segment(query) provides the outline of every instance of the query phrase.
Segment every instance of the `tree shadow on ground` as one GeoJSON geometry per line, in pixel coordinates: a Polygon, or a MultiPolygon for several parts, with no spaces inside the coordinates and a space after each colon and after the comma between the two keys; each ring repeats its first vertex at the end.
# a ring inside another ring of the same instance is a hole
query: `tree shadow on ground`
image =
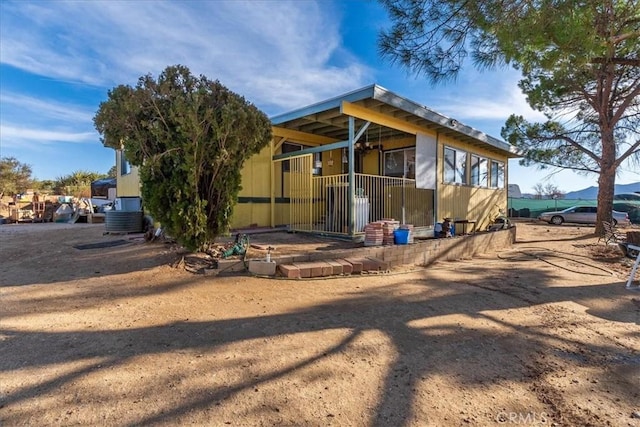
{"type": "MultiPolygon", "coordinates": [[[[271,398],[254,392],[274,382],[289,378],[332,357],[352,353],[365,333],[380,333],[389,340],[392,356],[384,370],[380,395],[368,421],[370,425],[381,426],[439,422],[428,418],[429,402],[415,394],[419,384],[429,378],[444,376],[474,390],[495,382],[524,383],[529,377],[536,358],[523,364],[521,354],[542,355],[555,350],[548,342],[549,331],[534,325],[518,325],[495,313],[541,305],[576,301],[589,309],[590,301],[603,298],[617,299],[624,295],[623,284],[608,284],[554,287],[547,285],[557,278],[548,270],[531,267],[530,271],[537,279],[529,285],[519,286],[509,280],[509,274],[522,269],[521,265],[495,270],[482,266],[461,264],[455,267],[468,275],[469,281],[454,283],[426,272],[396,277],[386,286],[368,287],[368,277],[344,279],[353,281],[351,295],[292,312],[207,321],[179,321],[164,325],[113,330],[23,331],[2,328],[3,344],[0,354],[2,375],[77,362],[83,366],[47,380],[27,378],[22,386],[2,395],[0,409],[4,412],[38,396],[53,394],[95,373],[121,369],[137,360],[157,356],[212,355],[249,342],[251,350],[238,360],[225,361],[226,365],[209,365],[208,369],[239,369],[251,359],[264,357],[258,340],[341,330],[340,338],[312,350],[302,358],[295,357],[291,348],[284,348],[283,364],[269,371],[238,378],[231,383],[202,385],[197,393],[190,393],[161,410],[150,408],[141,419],[123,419],[126,424],[179,423],[195,412],[215,409],[246,393],[256,393],[256,404],[271,398]],[[466,321],[454,325],[446,320],[450,315],[463,315],[466,321]],[[489,361],[498,357],[514,369],[505,370],[489,361]],[[503,279],[496,284],[496,275],[503,279]]],[[[585,365],[604,358],[623,360],[618,365],[638,369],[632,350],[611,344],[591,343],[585,351],[598,356],[580,361],[585,365]]],[[[590,314],[619,322],[638,323],[638,309],[624,302],[603,310],[600,306],[590,314]]],[[[553,415],[555,420],[574,425],[589,425],[592,421],[588,415],[573,412],[569,416],[558,409],[553,415]]],[[[203,277],[166,285],[177,288],[212,283],[203,277]]],[[[584,347],[584,343],[569,337],[551,337],[569,347],[584,347]]],[[[176,373],[158,372],[154,381],[170,385],[176,373]]],[[[4,415],[6,424],[18,424],[27,419],[4,415]]],[[[313,286],[313,282],[288,282],[291,287],[313,286]]],[[[314,419],[288,420],[303,424],[316,424],[314,419]]],[[[483,420],[461,418],[460,422],[488,422],[483,420]]],[[[243,278],[227,279],[242,282],[243,278]]]]}

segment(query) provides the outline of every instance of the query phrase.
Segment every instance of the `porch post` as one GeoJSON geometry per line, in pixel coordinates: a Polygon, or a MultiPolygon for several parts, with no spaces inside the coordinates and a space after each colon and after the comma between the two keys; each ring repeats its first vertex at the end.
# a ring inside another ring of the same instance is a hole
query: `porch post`
{"type": "Polygon", "coordinates": [[[349,116],[349,127],[348,150],[348,206],[348,233],[351,237],[355,235],[355,167],[354,163],[355,157],[354,147],[355,125],[355,120],[353,116],[349,116]]]}
{"type": "Polygon", "coordinates": [[[273,137],[270,142],[270,222],[271,228],[275,228],[275,166],[273,158],[275,153],[275,142],[273,137]]]}

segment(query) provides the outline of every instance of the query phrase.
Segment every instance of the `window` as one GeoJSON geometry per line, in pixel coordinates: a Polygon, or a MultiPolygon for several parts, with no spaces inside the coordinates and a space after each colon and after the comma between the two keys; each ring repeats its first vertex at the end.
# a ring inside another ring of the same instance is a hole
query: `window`
{"type": "Polygon", "coordinates": [[[491,163],[491,179],[490,186],[493,188],[504,188],[504,163],[492,160],[491,163]]]}
{"type": "Polygon", "coordinates": [[[471,185],[479,186],[483,187],[487,187],[488,183],[488,159],[474,155],[471,155],[471,185]]]}
{"type": "Polygon", "coordinates": [[[574,211],[577,213],[591,213],[596,214],[597,212],[597,207],[592,207],[584,206],[582,207],[577,207],[574,211]]]}
{"type": "MultiPolygon", "coordinates": [[[[282,146],[282,152],[283,154],[302,150],[303,146],[299,144],[294,144],[285,142],[282,146]]],[[[282,163],[282,172],[286,172],[290,171],[290,161],[285,159],[282,163]]]]}
{"type": "Polygon", "coordinates": [[[317,175],[321,176],[322,174],[322,165],[323,167],[322,158],[322,153],[314,153],[313,156],[313,165],[312,172],[313,170],[313,175],[317,175]]]}
{"type": "Polygon", "coordinates": [[[451,183],[466,184],[467,164],[467,153],[461,150],[445,147],[444,152],[444,182],[451,183]]]}
{"type": "Polygon", "coordinates": [[[403,149],[384,152],[384,176],[399,177],[411,179],[415,179],[415,148],[409,148],[407,149],[403,149]]]}
{"type": "Polygon", "coordinates": [[[121,176],[129,174],[131,170],[131,168],[130,164],[126,158],[123,150],[119,150],[120,162],[120,174],[121,176]]]}

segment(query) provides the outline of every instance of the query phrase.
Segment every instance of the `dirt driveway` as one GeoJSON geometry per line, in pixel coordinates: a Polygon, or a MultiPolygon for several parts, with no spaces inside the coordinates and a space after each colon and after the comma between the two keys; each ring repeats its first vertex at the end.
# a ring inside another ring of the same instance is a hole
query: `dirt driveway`
{"type": "Polygon", "coordinates": [[[400,270],[385,274],[318,280],[276,280],[241,276],[209,277],[170,267],[180,254],[169,244],[148,244],[121,236],[103,236],[101,225],[44,224],[0,226],[0,426],[38,425],[377,426],[541,425],[570,426],[640,426],[640,293],[623,288],[632,262],[597,242],[591,227],[552,226],[519,223],[515,248],[471,259],[437,264],[426,269],[400,270]],[[74,246],[108,241],[114,246],[80,250],[74,246]]]}

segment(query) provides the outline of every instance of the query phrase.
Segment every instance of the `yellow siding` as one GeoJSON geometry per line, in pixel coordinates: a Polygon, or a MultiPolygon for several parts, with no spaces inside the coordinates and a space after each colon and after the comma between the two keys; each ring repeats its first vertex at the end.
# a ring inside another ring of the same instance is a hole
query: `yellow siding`
{"type": "Polygon", "coordinates": [[[375,175],[380,175],[380,155],[378,150],[371,150],[364,155],[363,162],[363,169],[362,173],[366,174],[375,175]]]}
{"type": "Polygon", "coordinates": [[[415,147],[416,143],[416,139],[412,135],[412,137],[384,141],[383,146],[383,150],[386,151],[403,148],[408,148],[415,147]]]}
{"type": "Polygon", "coordinates": [[[250,202],[246,203],[239,203],[235,206],[231,222],[231,228],[243,228],[256,225],[258,226],[265,227],[270,225],[270,218],[271,212],[269,203],[255,203],[250,202]]]}
{"type": "MultiPolygon", "coordinates": [[[[246,161],[242,171],[242,189],[239,194],[241,202],[235,205],[231,223],[231,228],[241,228],[253,226],[267,227],[271,225],[271,206],[270,202],[271,192],[271,175],[270,171],[271,155],[270,147],[266,146],[263,150],[246,161]]],[[[289,204],[281,202],[282,198],[289,197],[289,172],[282,172],[282,161],[275,162],[274,185],[276,201],[274,213],[274,225],[289,224],[289,204]]],[[[281,153],[279,149],[276,154],[281,153]]]]}
{"type": "Polygon", "coordinates": [[[322,153],[323,168],[322,170],[323,176],[336,175],[342,173],[342,149],[337,149],[322,153]],[[331,161],[334,164],[330,165],[331,161]]]}
{"type": "Polygon", "coordinates": [[[506,213],[507,203],[507,194],[508,158],[478,147],[471,146],[447,137],[441,137],[438,144],[438,172],[437,211],[436,222],[440,222],[446,217],[457,219],[468,219],[477,221],[476,226],[478,230],[484,229],[498,214],[500,209],[506,213]],[[463,150],[470,154],[476,154],[492,160],[503,162],[505,167],[505,188],[499,189],[479,187],[469,185],[449,184],[443,182],[444,162],[444,145],[463,150]]]}
{"type": "Polygon", "coordinates": [[[242,177],[242,189],[239,194],[240,197],[270,197],[270,149],[268,145],[259,153],[246,160],[241,173],[242,177]]]}
{"type": "Polygon", "coordinates": [[[116,193],[117,197],[141,197],[139,172],[137,167],[131,165],[129,174],[121,175],[122,172],[121,167],[122,163],[121,159],[123,154],[121,150],[116,150],[116,172],[117,176],[116,185],[116,193]]]}
{"type": "Polygon", "coordinates": [[[497,215],[500,209],[504,209],[507,204],[507,193],[506,189],[491,189],[456,185],[442,184],[439,190],[439,197],[438,214],[435,222],[442,222],[443,218],[448,217],[456,219],[468,219],[477,221],[476,226],[478,230],[484,229],[497,215]]]}
{"type": "Polygon", "coordinates": [[[270,170],[270,147],[267,146],[257,154],[246,160],[241,173],[242,178],[241,185],[242,187],[238,195],[241,201],[235,205],[231,222],[231,228],[241,228],[253,226],[270,226],[270,204],[268,200],[270,197],[270,183],[271,179],[270,170]],[[242,202],[243,198],[255,198],[263,201],[259,203],[255,200],[242,202]]]}

